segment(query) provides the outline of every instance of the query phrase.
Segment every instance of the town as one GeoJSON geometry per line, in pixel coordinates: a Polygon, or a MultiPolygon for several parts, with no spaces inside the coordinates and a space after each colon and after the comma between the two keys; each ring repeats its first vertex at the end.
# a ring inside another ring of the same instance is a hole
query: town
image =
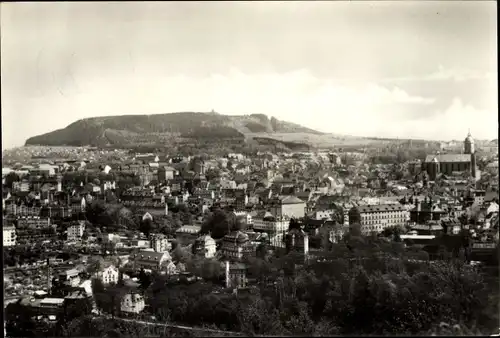
{"type": "Polygon", "coordinates": [[[426,144],[415,147],[410,140],[373,149],[362,146],[321,151],[287,152],[258,151],[239,153],[185,155],[164,150],[145,154],[127,150],[80,147],[26,147],[16,150],[24,153],[23,162],[4,156],[2,165],[5,336],[110,336],[110,331],[124,335],[151,335],[152,330],[184,327],[210,334],[323,335],[376,333],[383,334],[417,334],[454,318],[475,323],[486,335],[498,327],[498,279],[499,234],[498,221],[498,145],[477,145],[469,132],[462,144],[442,143],[437,149],[426,144]],[[409,318],[400,318],[397,306],[404,307],[409,318]]]}

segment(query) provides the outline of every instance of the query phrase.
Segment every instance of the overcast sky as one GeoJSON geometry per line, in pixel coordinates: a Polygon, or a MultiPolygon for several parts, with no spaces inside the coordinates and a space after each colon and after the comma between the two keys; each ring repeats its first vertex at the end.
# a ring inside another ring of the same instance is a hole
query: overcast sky
{"type": "Polygon", "coordinates": [[[261,113],[326,132],[364,136],[427,138],[432,139],[464,139],[469,127],[474,138],[496,139],[498,127],[496,17],[496,2],[466,1],[369,1],[333,2],[249,2],[33,3],[1,3],[2,148],[22,145],[28,137],[62,128],[81,118],[108,115],[169,113],[183,111],[216,111],[223,114],[261,113]]]}

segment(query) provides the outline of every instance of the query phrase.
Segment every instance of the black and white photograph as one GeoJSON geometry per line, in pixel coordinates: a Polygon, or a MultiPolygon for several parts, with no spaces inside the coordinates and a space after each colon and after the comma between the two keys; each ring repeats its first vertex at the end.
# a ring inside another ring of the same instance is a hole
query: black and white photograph
{"type": "Polygon", "coordinates": [[[2,2],[0,6],[4,337],[159,337],[426,336],[500,336],[497,1],[336,1],[118,1],[2,2]]]}

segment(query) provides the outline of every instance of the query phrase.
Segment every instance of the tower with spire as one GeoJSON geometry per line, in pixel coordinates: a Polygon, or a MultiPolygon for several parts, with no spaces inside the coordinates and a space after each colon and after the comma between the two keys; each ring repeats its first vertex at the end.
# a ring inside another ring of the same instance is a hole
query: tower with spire
{"type": "Polygon", "coordinates": [[[474,154],[475,152],[474,145],[474,141],[472,137],[469,129],[467,137],[465,138],[464,145],[464,153],[467,154],[474,154]]]}
{"type": "Polygon", "coordinates": [[[469,128],[468,134],[464,141],[464,153],[466,154],[470,154],[471,156],[471,161],[470,165],[471,171],[471,175],[475,180],[476,176],[476,157],[475,152],[474,141],[472,137],[469,128]]]}

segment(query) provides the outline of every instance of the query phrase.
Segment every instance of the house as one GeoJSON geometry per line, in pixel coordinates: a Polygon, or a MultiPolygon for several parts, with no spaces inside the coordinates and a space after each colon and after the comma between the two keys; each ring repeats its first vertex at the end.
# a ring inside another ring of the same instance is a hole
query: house
{"type": "Polygon", "coordinates": [[[176,238],[179,244],[180,244],[184,246],[188,245],[192,243],[197,239],[199,234],[201,230],[201,226],[191,225],[184,225],[176,231],[176,238]]]}
{"type": "Polygon", "coordinates": [[[423,201],[415,201],[415,207],[410,210],[410,221],[419,224],[424,224],[428,221],[438,221],[447,213],[442,209],[440,208],[438,204],[433,202],[432,198],[427,198],[423,201]]]}
{"type": "Polygon", "coordinates": [[[4,222],[3,229],[3,246],[6,247],[15,246],[16,244],[16,230],[14,226],[5,224],[5,220],[4,222]]]}
{"type": "Polygon", "coordinates": [[[222,241],[221,250],[221,254],[225,257],[229,259],[239,260],[244,258],[253,256],[255,253],[255,249],[250,240],[248,235],[241,231],[234,231],[224,237],[222,241]]]}
{"type": "Polygon", "coordinates": [[[309,252],[309,237],[307,233],[301,228],[293,228],[286,234],[285,239],[285,244],[287,252],[294,251],[307,255],[309,252]]]}
{"type": "Polygon", "coordinates": [[[385,228],[393,226],[403,226],[407,220],[407,212],[402,205],[384,204],[378,205],[361,205],[353,207],[349,212],[349,221],[350,225],[356,224],[360,224],[362,234],[368,234],[373,231],[382,232],[385,228]]]}
{"type": "Polygon", "coordinates": [[[85,211],[86,206],[87,202],[85,198],[80,196],[81,197],[75,197],[71,198],[70,202],[70,206],[73,210],[80,211],[85,211]]]}
{"type": "Polygon", "coordinates": [[[211,258],[215,256],[216,250],[216,243],[214,239],[209,235],[205,235],[198,237],[195,241],[193,247],[193,253],[202,255],[206,258],[211,258]]]}
{"type": "Polygon", "coordinates": [[[253,218],[253,229],[255,230],[274,233],[288,231],[289,226],[290,218],[286,217],[278,217],[280,218],[275,217],[269,212],[262,212],[253,218]]]}
{"type": "Polygon", "coordinates": [[[245,264],[237,262],[235,263],[230,263],[229,261],[225,261],[226,288],[242,288],[246,287],[247,283],[246,272],[247,268],[246,268],[245,264]]]}
{"type": "Polygon", "coordinates": [[[135,292],[134,292],[126,294],[122,299],[121,304],[121,312],[126,313],[132,314],[136,314],[140,313],[144,310],[145,306],[145,302],[143,296],[135,292]]]}
{"type": "Polygon", "coordinates": [[[132,255],[132,258],[134,263],[135,269],[159,270],[161,266],[164,262],[171,261],[171,255],[167,252],[161,252],[147,251],[143,250],[136,254],[132,255]]]}
{"type": "Polygon", "coordinates": [[[67,237],[68,241],[72,242],[81,240],[85,229],[85,223],[84,221],[80,221],[76,223],[74,223],[68,227],[67,232],[67,237]]]}
{"type": "Polygon", "coordinates": [[[79,275],[79,271],[75,269],[71,269],[63,272],[59,274],[59,279],[64,283],[73,287],[77,287],[80,283],[81,281],[79,275]]]}
{"type": "Polygon", "coordinates": [[[292,218],[301,218],[305,216],[306,208],[306,203],[302,200],[294,196],[281,196],[271,201],[271,213],[274,217],[279,218],[286,216],[292,218]]]}
{"type": "Polygon", "coordinates": [[[61,314],[64,310],[64,298],[49,298],[49,297],[38,299],[34,297],[27,297],[20,300],[19,304],[23,306],[27,307],[33,310],[34,314],[40,316],[52,316],[61,314]]]}
{"type": "Polygon", "coordinates": [[[18,227],[20,228],[41,229],[51,226],[51,219],[48,217],[30,216],[26,216],[24,217],[20,217],[18,220],[18,227]]]}
{"type": "Polygon", "coordinates": [[[167,237],[161,234],[156,234],[152,236],[151,245],[155,252],[159,252],[159,253],[163,252],[167,252],[171,250],[172,246],[170,242],[168,241],[167,237]]]}
{"type": "Polygon", "coordinates": [[[118,268],[111,264],[109,264],[96,273],[96,277],[105,285],[114,284],[118,283],[119,277],[119,272],[118,268]]]}

